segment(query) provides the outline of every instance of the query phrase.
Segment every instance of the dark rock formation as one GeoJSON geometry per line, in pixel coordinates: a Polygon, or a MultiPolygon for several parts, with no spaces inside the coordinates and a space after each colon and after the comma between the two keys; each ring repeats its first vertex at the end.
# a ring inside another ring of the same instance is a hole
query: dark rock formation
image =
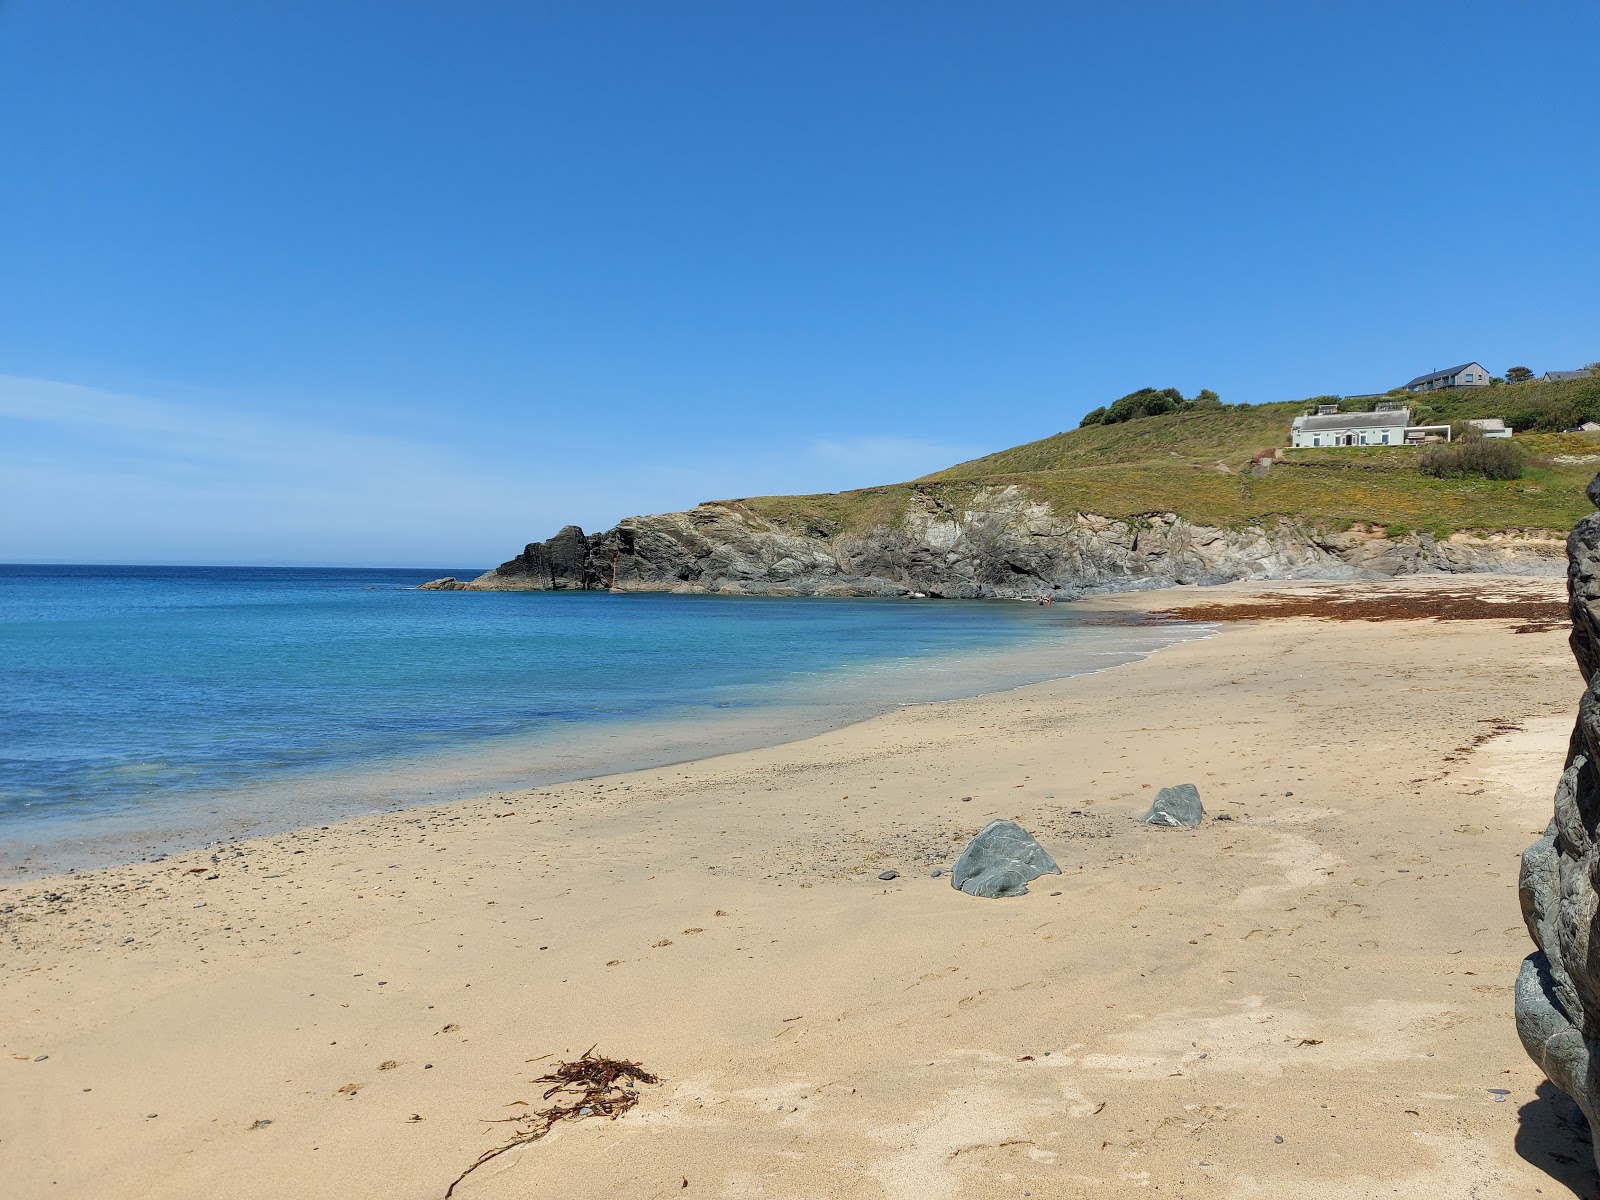
{"type": "Polygon", "coordinates": [[[1362,530],[1331,534],[1288,521],[1230,529],[1199,526],[1166,512],[1121,521],[1082,512],[1060,513],[1011,486],[980,489],[955,508],[933,493],[913,492],[903,513],[892,521],[848,533],[822,520],[780,524],[737,502],[705,504],[686,512],[629,518],[604,533],[586,535],[571,525],[546,542],[531,543],[515,558],[460,587],[472,590],[597,589],[763,595],[923,596],[957,598],[1032,598],[1047,592],[1064,599],[1089,593],[1254,579],[1329,578],[1488,570],[1549,574],[1560,570],[1560,542],[1538,532],[1440,539],[1414,534],[1394,541],[1362,530]]]}
{"type": "Polygon", "coordinates": [[[1191,784],[1183,784],[1161,789],[1157,794],[1148,811],[1141,820],[1145,825],[1179,828],[1193,828],[1198,826],[1203,818],[1204,812],[1197,786],[1191,784]]]}
{"type": "Polygon", "coordinates": [[[1058,865],[1036,840],[1018,825],[1008,820],[995,820],[986,825],[964,849],[951,870],[951,886],[970,895],[987,898],[999,898],[1025,895],[1029,881],[1045,873],[1061,874],[1058,865]]]}
{"type": "MultiPolygon", "coordinates": [[[[1580,1106],[1593,1128],[1600,1126],[1600,898],[1600,783],[1594,766],[1600,746],[1600,608],[1600,517],[1599,513],[1580,520],[1567,539],[1569,605],[1573,624],[1570,643],[1585,683],[1563,773],[1554,795],[1554,818],[1543,836],[1523,853],[1519,890],[1525,924],[1538,949],[1525,959],[1516,982],[1514,1000],[1517,1028],[1525,1049],[1551,1080],[1580,1106]]],[[[1590,498],[1600,505],[1600,478],[1589,489],[1590,498]]]]}
{"type": "Polygon", "coordinates": [[[528,543],[521,554],[503,564],[491,573],[505,590],[605,590],[611,586],[610,571],[601,572],[604,565],[603,536],[589,537],[578,526],[568,525],[544,543],[528,543]]]}

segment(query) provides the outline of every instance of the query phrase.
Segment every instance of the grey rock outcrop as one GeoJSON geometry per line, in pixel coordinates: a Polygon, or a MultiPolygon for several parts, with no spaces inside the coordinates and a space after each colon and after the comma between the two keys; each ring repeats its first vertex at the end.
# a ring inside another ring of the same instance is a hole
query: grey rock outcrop
{"type": "MultiPolygon", "coordinates": [[[[1593,1127],[1600,1127],[1600,890],[1600,784],[1595,765],[1600,743],[1600,513],[1580,520],[1567,539],[1569,609],[1572,621],[1570,644],[1585,684],[1563,771],[1554,794],[1554,818],[1545,832],[1522,856],[1519,892],[1524,921],[1537,949],[1523,963],[1514,990],[1516,1025],[1524,1047],[1548,1078],[1578,1104],[1593,1127]]],[[[1588,494],[1600,505],[1599,475],[1588,494]]]]}
{"type": "Polygon", "coordinates": [[[1003,898],[1027,894],[1027,883],[1042,874],[1060,874],[1060,869],[1053,859],[1034,838],[1017,824],[1008,820],[994,820],[984,827],[963,850],[951,870],[951,886],[970,895],[986,898],[1003,898]]]}
{"type": "Polygon", "coordinates": [[[924,596],[939,598],[1032,598],[1048,592],[1063,600],[1091,593],[1254,579],[1339,578],[1491,570],[1527,574],[1556,574],[1561,568],[1561,542],[1535,530],[1441,539],[1415,534],[1392,540],[1370,530],[1332,534],[1290,520],[1226,529],[1197,525],[1169,512],[1120,521],[1087,512],[1060,512],[1013,485],[979,488],[956,505],[935,489],[913,489],[900,514],[868,528],[846,531],[818,516],[779,522],[738,501],[704,504],[688,511],[625,519],[611,530],[589,535],[573,525],[472,581],[438,590],[597,590],[761,595],[924,596]]]}
{"type": "Polygon", "coordinates": [[[1192,784],[1183,784],[1164,788],[1158,792],[1146,814],[1141,819],[1143,824],[1161,827],[1184,828],[1194,828],[1200,824],[1205,813],[1197,787],[1192,784]]]}

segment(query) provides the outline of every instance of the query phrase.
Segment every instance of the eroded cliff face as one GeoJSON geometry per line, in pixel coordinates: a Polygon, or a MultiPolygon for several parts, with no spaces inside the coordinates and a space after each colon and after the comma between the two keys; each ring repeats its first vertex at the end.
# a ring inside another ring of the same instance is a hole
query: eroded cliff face
{"type": "Polygon", "coordinates": [[[595,589],[765,595],[924,596],[956,598],[1033,598],[1047,592],[1063,599],[1094,592],[1259,579],[1332,578],[1429,572],[1496,571],[1553,575],[1564,569],[1564,544],[1544,532],[1528,531],[1437,539],[1418,534],[1395,540],[1363,531],[1327,534],[1291,521],[1234,530],[1194,525],[1172,514],[1152,514],[1129,522],[1079,512],[1063,516],[1014,487],[982,489],[957,510],[930,498],[917,498],[898,521],[855,533],[777,527],[735,504],[707,504],[685,512],[629,518],[607,532],[589,535],[570,525],[548,541],[530,544],[516,557],[472,581],[440,580],[424,587],[472,590],[595,589]]]}
{"type": "MultiPolygon", "coordinates": [[[[1554,816],[1543,836],[1523,853],[1518,890],[1525,924],[1537,949],[1524,960],[1515,984],[1514,1009],[1519,1036],[1527,1052],[1551,1080],[1579,1105],[1592,1128],[1600,1121],[1600,779],[1595,766],[1600,750],[1600,513],[1578,521],[1567,541],[1569,609],[1573,624],[1569,642],[1585,684],[1561,777],[1554,792],[1554,816]]],[[[1588,489],[1590,499],[1600,505],[1599,475],[1588,489]]],[[[1600,1166],[1600,1146],[1593,1148],[1600,1166]]]]}

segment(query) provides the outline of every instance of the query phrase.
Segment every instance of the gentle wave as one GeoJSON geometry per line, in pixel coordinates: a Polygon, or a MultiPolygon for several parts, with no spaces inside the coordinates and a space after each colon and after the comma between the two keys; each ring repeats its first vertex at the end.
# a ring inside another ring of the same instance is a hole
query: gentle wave
{"type": "Polygon", "coordinates": [[[1070,609],[1012,603],[549,593],[417,592],[414,584],[447,571],[173,568],[0,567],[0,712],[9,738],[0,752],[0,870],[36,872],[45,863],[111,861],[167,845],[315,823],[358,812],[658,764],[800,737],[907,704],[955,698],[1102,668],[1193,635],[1191,628],[1084,617],[1070,609]]]}

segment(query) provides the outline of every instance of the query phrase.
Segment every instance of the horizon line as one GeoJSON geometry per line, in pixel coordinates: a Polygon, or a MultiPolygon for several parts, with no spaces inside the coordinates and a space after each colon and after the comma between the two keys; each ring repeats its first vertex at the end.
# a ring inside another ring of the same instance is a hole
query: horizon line
{"type": "MultiPolygon", "coordinates": [[[[103,568],[196,568],[275,569],[289,568],[339,570],[401,570],[432,571],[444,568],[408,564],[385,564],[287,560],[251,562],[217,561],[210,562],[166,561],[79,562],[61,560],[57,561],[13,562],[0,562],[0,569],[52,567],[103,568]]],[[[481,573],[494,567],[458,568],[454,570],[474,570],[481,573]]]]}

